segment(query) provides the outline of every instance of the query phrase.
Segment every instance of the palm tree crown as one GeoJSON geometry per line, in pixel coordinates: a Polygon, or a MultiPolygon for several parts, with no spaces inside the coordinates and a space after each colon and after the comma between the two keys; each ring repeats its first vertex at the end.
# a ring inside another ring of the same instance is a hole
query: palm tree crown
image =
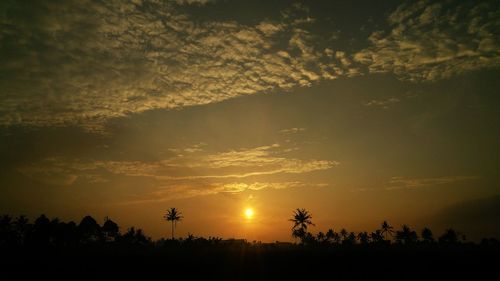
{"type": "Polygon", "coordinates": [[[164,218],[166,221],[170,221],[172,224],[172,239],[174,239],[174,231],[177,221],[183,220],[182,219],[183,217],[180,211],[179,211],[175,208],[170,208],[166,213],[164,216],[164,218]]]}
{"type": "Polygon", "coordinates": [[[298,208],[294,211],[294,215],[292,219],[290,219],[294,224],[294,225],[291,230],[296,230],[297,228],[302,230],[306,232],[308,225],[314,225],[312,222],[312,217],[310,213],[304,209],[300,209],[298,208]]]}
{"type": "Polygon", "coordinates": [[[388,224],[388,222],[384,220],[381,226],[381,232],[385,237],[386,241],[387,239],[387,235],[393,236],[391,235],[394,233],[393,228],[392,226],[388,224]]]}
{"type": "Polygon", "coordinates": [[[426,227],[422,230],[421,235],[421,236],[425,243],[426,242],[431,243],[429,242],[434,242],[434,239],[432,231],[428,228],[426,227]]]}

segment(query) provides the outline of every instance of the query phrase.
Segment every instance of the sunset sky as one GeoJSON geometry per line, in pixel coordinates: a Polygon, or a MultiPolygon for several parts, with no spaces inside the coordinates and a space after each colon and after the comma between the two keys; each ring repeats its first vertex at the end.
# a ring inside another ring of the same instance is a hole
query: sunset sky
{"type": "Polygon", "coordinates": [[[398,229],[404,222],[417,230],[427,224],[438,233],[450,225],[474,239],[484,236],[500,236],[500,1],[392,1],[259,1],[249,0],[95,1],[91,0],[29,1],[2,0],[0,6],[0,213],[34,217],[42,213],[65,220],[79,220],[88,213],[101,223],[107,215],[123,228],[138,226],[155,239],[170,235],[170,225],[161,218],[168,208],[176,207],[185,215],[178,225],[177,235],[234,237],[266,241],[292,241],[290,219],[295,208],[306,208],[313,216],[312,232],[344,228],[354,231],[373,230],[385,219],[398,229]],[[254,209],[251,219],[244,214],[247,208],[254,209]]]}

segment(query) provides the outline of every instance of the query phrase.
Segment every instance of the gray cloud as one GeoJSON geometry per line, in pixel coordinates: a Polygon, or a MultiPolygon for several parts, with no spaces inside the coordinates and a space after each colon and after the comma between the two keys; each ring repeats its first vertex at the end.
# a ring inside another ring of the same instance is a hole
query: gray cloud
{"type": "Polygon", "coordinates": [[[447,78],[474,70],[500,66],[500,8],[497,1],[444,1],[438,2],[426,0],[406,2],[400,6],[389,16],[388,21],[391,27],[389,31],[375,31],[369,38],[371,46],[353,55],[354,60],[368,66],[370,73],[379,73],[394,72],[400,79],[414,81],[432,81],[447,78]]]}
{"type": "Polygon", "coordinates": [[[439,226],[454,227],[459,231],[467,235],[467,240],[477,240],[486,237],[493,237],[500,238],[500,196],[499,194],[489,197],[481,198],[459,202],[444,208],[438,212],[432,217],[431,221],[434,225],[439,226]]]}

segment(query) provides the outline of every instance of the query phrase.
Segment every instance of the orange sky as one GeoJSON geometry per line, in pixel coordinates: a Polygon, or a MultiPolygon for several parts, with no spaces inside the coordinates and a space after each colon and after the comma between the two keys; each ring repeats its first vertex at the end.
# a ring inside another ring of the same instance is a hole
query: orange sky
{"type": "Polygon", "coordinates": [[[85,6],[76,1],[30,3],[6,1],[0,23],[11,28],[0,30],[0,74],[0,168],[0,213],[40,215],[78,221],[88,213],[101,222],[108,215],[125,229],[131,226],[140,227],[155,238],[168,236],[170,228],[161,218],[168,208],[176,207],[186,216],[178,226],[177,235],[234,237],[260,241],[292,240],[290,219],[295,208],[305,208],[313,214],[314,232],[345,228],[352,231],[373,230],[385,219],[397,228],[404,223],[418,229],[426,225],[439,230],[453,226],[474,238],[500,235],[499,224],[499,140],[500,135],[499,86],[500,44],[497,26],[500,10],[497,1],[388,1],[353,1],[131,1],[120,3],[89,1],[85,6]],[[249,221],[242,213],[251,206],[255,217],[249,221]]]}

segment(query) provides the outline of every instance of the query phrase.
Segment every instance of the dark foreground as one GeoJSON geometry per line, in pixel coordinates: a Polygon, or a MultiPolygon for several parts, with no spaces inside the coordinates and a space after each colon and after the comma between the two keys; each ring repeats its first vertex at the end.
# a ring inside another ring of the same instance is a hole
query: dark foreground
{"type": "Polygon", "coordinates": [[[97,280],[194,280],[377,280],[500,280],[500,250],[497,246],[461,245],[418,247],[330,247],[326,248],[291,245],[262,244],[246,245],[214,245],[203,247],[131,247],[126,249],[109,246],[68,248],[10,249],[1,249],[0,280],[24,280],[32,276],[39,280],[72,280],[76,279],[97,280]]]}

